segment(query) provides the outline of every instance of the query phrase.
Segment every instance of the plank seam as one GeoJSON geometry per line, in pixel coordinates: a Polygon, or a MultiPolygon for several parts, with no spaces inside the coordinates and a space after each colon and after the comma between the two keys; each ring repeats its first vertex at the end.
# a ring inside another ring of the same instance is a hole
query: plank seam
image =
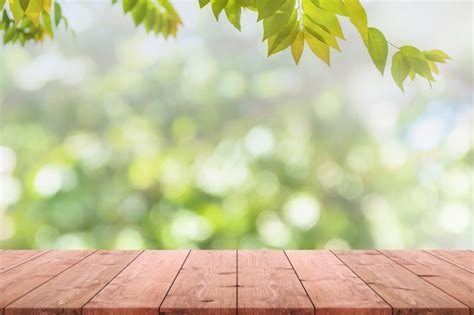
{"type": "Polygon", "coordinates": [[[41,284],[35,287],[28,291],[24,294],[16,299],[5,305],[4,310],[5,312],[9,306],[30,293],[35,290],[44,285],[50,281],[68,270],[80,262],[84,260],[95,253],[98,250],[94,250],[88,255],[87,255],[81,259],[80,259],[76,262],[59,273],[48,279],[48,280],[41,284]]]}
{"type": "Polygon", "coordinates": [[[176,280],[182,269],[189,256],[191,252],[191,250],[188,250],[188,253],[182,263],[180,268],[179,269],[170,285],[163,298],[159,306],[158,307],[158,314],[162,313],[161,312],[161,308],[169,293],[176,280]]]}
{"type": "Polygon", "coordinates": [[[391,308],[391,311],[392,315],[396,314],[395,313],[394,307],[387,301],[371,286],[363,279],[347,264],[335,253],[331,250],[328,251],[332,254],[342,263],[355,275],[368,287],[378,296],[391,308]]]}
{"type": "MultiPolygon", "coordinates": [[[[20,263],[0,272],[0,274],[1,274],[8,271],[13,269],[24,264],[25,263],[35,259],[51,251],[49,250],[47,250],[35,256],[33,256],[20,263]]],[[[10,252],[7,250],[3,252],[6,253],[10,252]]]]}
{"type": "Polygon", "coordinates": [[[145,251],[143,250],[141,250],[138,255],[137,255],[127,264],[114,276],[107,282],[88,300],[81,306],[81,310],[80,314],[83,314],[83,308],[95,297],[106,287],[107,287],[110,282],[111,282],[121,273],[132,263],[145,251]]]}
{"type": "Polygon", "coordinates": [[[467,269],[462,266],[459,265],[454,262],[436,254],[432,252],[427,250],[423,250],[423,252],[425,252],[433,256],[451,264],[452,265],[456,267],[464,270],[470,273],[474,274],[474,272],[471,271],[467,269]]]}
{"type": "Polygon", "coordinates": [[[293,270],[307,296],[309,300],[313,306],[313,314],[316,314],[316,307],[306,289],[300,278],[300,277],[297,272],[287,254],[285,250],[283,250],[283,252],[293,270]]]}
{"type": "Polygon", "coordinates": [[[238,315],[238,288],[239,290],[238,277],[239,272],[238,265],[238,250],[236,250],[236,309],[235,314],[238,315]]]}
{"type": "Polygon", "coordinates": [[[378,252],[382,255],[390,260],[396,264],[400,266],[406,270],[430,285],[435,288],[444,293],[468,308],[469,311],[472,309],[467,305],[452,295],[435,285],[431,283],[425,279],[421,276],[418,275],[411,271],[407,268],[381,252],[382,251],[376,250],[378,252]]]}

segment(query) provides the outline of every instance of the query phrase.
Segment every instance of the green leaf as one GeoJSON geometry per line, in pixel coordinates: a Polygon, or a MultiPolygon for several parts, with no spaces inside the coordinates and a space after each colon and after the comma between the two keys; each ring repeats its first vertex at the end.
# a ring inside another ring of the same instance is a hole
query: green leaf
{"type": "Polygon", "coordinates": [[[356,28],[361,36],[365,44],[367,45],[368,39],[368,25],[366,12],[358,0],[345,0],[344,3],[345,8],[351,22],[356,28]]]}
{"type": "Polygon", "coordinates": [[[287,48],[293,43],[299,31],[299,24],[300,23],[296,22],[290,24],[291,26],[288,33],[286,31],[279,34],[269,39],[268,44],[269,47],[268,56],[270,56],[287,48]]]}
{"type": "Polygon", "coordinates": [[[162,19],[162,15],[160,11],[156,10],[155,19],[154,23],[153,28],[154,33],[157,35],[161,32],[162,23],[163,17],[162,19]]]}
{"type": "Polygon", "coordinates": [[[1,11],[4,7],[6,2],[6,0],[0,0],[0,9],[1,11]]]}
{"type": "Polygon", "coordinates": [[[220,13],[223,11],[227,4],[228,0],[211,0],[211,4],[213,13],[216,19],[217,20],[218,20],[220,13]]]}
{"type": "Polygon", "coordinates": [[[258,21],[269,17],[274,15],[288,0],[258,0],[257,3],[258,17],[258,21]]]}
{"type": "Polygon", "coordinates": [[[240,31],[241,29],[240,19],[241,17],[241,7],[238,2],[238,0],[228,0],[228,2],[225,8],[225,12],[228,20],[234,27],[240,31]]]}
{"type": "Polygon", "coordinates": [[[341,51],[335,36],[329,33],[320,26],[313,21],[305,14],[303,16],[303,24],[306,30],[319,40],[325,43],[330,47],[335,49],[339,51],[341,51]]]}
{"type": "Polygon", "coordinates": [[[42,24],[47,34],[52,38],[54,37],[54,34],[52,26],[50,14],[43,10],[41,14],[41,16],[42,24]]]}
{"type": "Polygon", "coordinates": [[[417,74],[429,80],[430,81],[434,81],[429,65],[427,60],[421,51],[416,48],[412,46],[404,46],[400,48],[400,49],[409,65],[417,74]]]}
{"type": "Polygon", "coordinates": [[[372,27],[368,29],[368,47],[369,53],[373,61],[377,68],[383,76],[388,54],[388,44],[386,38],[382,32],[375,28],[372,27]]]}
{"type": "Polygon", "coordinates": [[[30,0],[30,4],[25,12],[25,14],[28,18],[35,26],[39,26],[40,20],[40,16],[42,9],[42,0],[30,0]]]}
{"type": "Polygon", "coordinates": [[[199,0],[199,4],[200,8],[202,8],[206,6],[206,5],[210,3],[210,0],[199,0]]]}
{"type": "Polygon", "coordinates": [[[296,64],[299,64],[300,59],[304,50],[304,33],[300,31],[299,31],[291,46],[291,50],[293,58],[296,64]]]}
{"type": "Polygon", "coordinates": [[[138,26],[144,19],[147,14],[147,1],[140,1],[132,10],[131,12],[135,25],[138,26]]]}
{"type": "Polygon", "coordinates": [[[21,9],[20,1],[18,0],[9,0],[9,3],[10,9],[13,15],[15,25],[18,25],[24,15],[24,12],[22,8],[21,9]]]}
{"type": "Polygon", "coordinates": [[[125,14],[132,10],[135,6],[137,4],[138,0],[123,0],[122,5],[123,3],[123,10],[125,14]]]}
{"type": "Polygon", "coordinates": [[[342,16],[347,16],[347,13],[344,5],[342,1],[340,0],[319,0],[320,7],[325,10],[342,16]]]}
{"type": "Polygon", "coordinates": [[[329,66],[330,64],[330,57],[329,46],[305,30],[304,33],[304,37],[306,42],[314,54],[322,60],[329,66]]]}
{"type": "Polygon", "coordinates": [[[430,67],[431,72],[437,74],[438,76],[439,72],[439,71],[438,67],[434,61],[428,61],[428,63],[430,67]]]}
{"type": "Polygon", "coordinates": [[[112,0],[112,5],[116,4],[118,0],[112,0]]]}
{"type": "Polygon", "coordinates": [[[339,21],[335,14],[324,10],[317,6],[312,2],[308,0],[303,1],[304,7],[303,5],[305,15],[309,17],[316,23],[320,25],[325,27],[330,33],[343,39],[344,37],[339,21]]]}
{"type": "Polygon", "coordinates": [[[412,68],[409,73],[409,76],[412,81],[414,81],[416,77],[416,74],[414,70],[412,68]]]}
{"type": "Polygon", "coordinates": [[[42,0],[42,4],[43,10],[47,12],[49,14],[51,13],[52,5],[53,0],[42,0]]]}
{"type": "Polygon", "coordinates": [[[423,51],[425,58],[431,61],[442,63],[446,63],[446,60],[453,59],[447,55],[447,54],[440,50],[432,50],[430,51],[423,51]]]}
{"type": "Polygon", "coordinates": [[[146,31],[149,32],[152,30],[154,25],[156,13],[155,14],[155,9],[150,5],[147,11],[147,13],[143,23],[146,31]]]}
{"type": "Polygon", "coordinates": [[[26,42],[26,38],[24,33],[19,33],[19,39],[22,46],[24,46],[25,42],[26,42]]]}
{"type": "Polygon", "coordinates": [[[3,44],[7,44],[8,42],[12,40],[15,34],[15,28],[10,28],[6,30],[3,36],[3,44]]]}
{"type": "Polygon", "coordinates": [[[273,36],[283,29],[289,23],[290,19],[294,13],[295,9],[295,0],[293,0],[288,2],[281,8],[280,12],[279,12],[270,17],[263,19],[263,26],[264,32],[263,41],[273,36]]]}
{"type": "Polygon", "coordinates": [[[292,14],[288,23],[280,32],[268,39],[268,57],[290,46],[298,30],[299,24],[297,20],[297,11],[293,10],[292,14]],[[293,36],[292,40],[288,41],[289,36],[293,36]],[[295,31],[296,28],[296,33],[295,31]]]}
{"type": "Polygon", "coordinates": [[[241,6],[241,7],[249,9],[253,11],[257,11],[257,5],[256,0],[238,0],[238,1],[241,6]]]}
{"type": "Polygon", "coordinates": [[[21,7],[24,12],[27,8],[29,3],[29,0],[19,0],[20,4],[21,7]]]}
{"type": "Polygon", "coordinates": [[[400,50],[393,55],[391,73],[392,71],[392,76],[394,80],[400,88],[403,92],[404,90],[403,83],[409,74],[411,69],[404,55],[400,50]]]}
{"type": "Polygon", "coordinates": [[[58,26],[61,20],[62,16],[62,10],[60,5],[56,2],[54,4],[54,15],[55,25],[58,26]]]}

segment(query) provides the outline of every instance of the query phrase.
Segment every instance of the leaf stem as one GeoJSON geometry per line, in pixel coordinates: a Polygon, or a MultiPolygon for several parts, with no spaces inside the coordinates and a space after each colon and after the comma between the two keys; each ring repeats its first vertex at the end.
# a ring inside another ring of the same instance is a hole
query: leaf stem
{"type": "Polygon", "coordinates": [[[302,31],[303,31],[303,23],[302,25],[303,12],[302,1],[304,0],[298,0],[296,1],[297,7],[298,16],[299,24],[299,30],[302,31]]]}
{"type": "Polygon", "coordinates": [[[397,49],[400,49],[400,47],[396,46],[396,45],[388,41],[389,44],[393,47],[397,49]]]}

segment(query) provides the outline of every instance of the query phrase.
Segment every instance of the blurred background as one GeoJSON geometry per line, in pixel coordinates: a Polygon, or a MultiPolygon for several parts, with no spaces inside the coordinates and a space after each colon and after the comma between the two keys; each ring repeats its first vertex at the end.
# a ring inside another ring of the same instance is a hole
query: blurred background
{"type": "Polygon", "coordinates": [[[407,81],[405,95],[397,88],[388,71],[382,79],[355,30],[345,19],[343,25],[347,40],[341,43],[342,53],[333,52],[331,69],[315,58],[307,48],[299,66],[295,66],[288,51],[267,59],[265,45],[261,43],[262,31],[251,11],[243,15],[243,30],[239,34],[224,18],[217,24],[208,7],[199,11],[197,1],[174,1],[185,23],[177,38],[166,41],[146,34],[142,28],[135,30],[130,16],[123,16],[119,7],[106,2],[65,1],[62,8],[74,33],[61,29],[53,42],[0,47],[0,248],[164,248],[298,248],[302,249],[389,248],[473,248],[473,185],[474,169],[472,3],[451,1],[438,2],[420,1],[366,2],[370,24],[382,29],[390,41],[398,45],[411,44],[424,49],[440,48],[455,60],[444,66],[432,89],[425,80],[407,81]]]}

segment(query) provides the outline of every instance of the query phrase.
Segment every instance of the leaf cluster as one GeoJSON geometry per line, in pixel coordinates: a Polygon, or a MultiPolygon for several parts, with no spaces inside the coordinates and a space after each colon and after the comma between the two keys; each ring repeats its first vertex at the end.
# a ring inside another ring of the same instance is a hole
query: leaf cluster
{"type": "MultiPolygon", "coordinates": [[[[241,11],[245,9],[257,12],[257,21],[263,24],[263,41],[267,41],[268,57],[287,49],[291,50],[294,61],[298,64],[307,44],[313,54],[329,66],[331,62],[331,50],[340,51],[339,41],[345,39],[340,20],[342,18],[347,18],[357,30],[374,64],[381,74],[384,74],[389,54],[389,44],[397,49],[392,58],[391,74],[394,80],[401,90],[404,91],[404,82],[409,76],[413,81],[417,75],[428,80],[430,84],[435,81],[434,74],[439,74],[437,63],[445,63],[451,58],[441,50],[422,51],[415,47],[406,45],[400,48],[388,42],[385,36],[379,29],[369,26],[366,12],[359,0],[198,0],[201,8],[210,6],[216,19],[223,13],[234,27],[241,31],[241,11]]],[[[54,38],[54,29],[63,20],[67,28],[67,21],[62,15],[61,6],[54,0],[0,0],[0,7],[2,15],[0,30],[4,30],[3,43],[20,41],[23,45],[27,40],[41,41],[47,36],[54,38]]],[[[181,19],[169,0],[121,0],[124,14],[130,14],[136,26],[144,25],[145,30],[166,37],[175,36],[182,23],[181,19]]],[[[111,0],[114,5],[119,0],[111,0]]]]}
{"type": "Polygon", "coordinates": [[[67,29],[67,21],[63,16],[61,6],[52,0],[0,0],[0,9],[1,15],[0,30],[3,30],[3,44],[20,42],[22,46],[28,41],[43,41],[45,37],[54,38],[54,28],[58,27],[62,21],[67,29]]]}
{"type": "MultiPolygon", "coordinates": [[[[162,35],[167,39],[170,35],[175,38],[179,27],[182,23],[181,19],[174,8],[168,0],[158,0],[154,2],[147,0],[122,0],[122,4],[123,12],[126,14],[130,13],[136,26],[143,25],[145,29],[148,33],[153,31],[157,35],[162,35]]],[[[114,5],[118,0],[112,0],[114,5]]]]}

